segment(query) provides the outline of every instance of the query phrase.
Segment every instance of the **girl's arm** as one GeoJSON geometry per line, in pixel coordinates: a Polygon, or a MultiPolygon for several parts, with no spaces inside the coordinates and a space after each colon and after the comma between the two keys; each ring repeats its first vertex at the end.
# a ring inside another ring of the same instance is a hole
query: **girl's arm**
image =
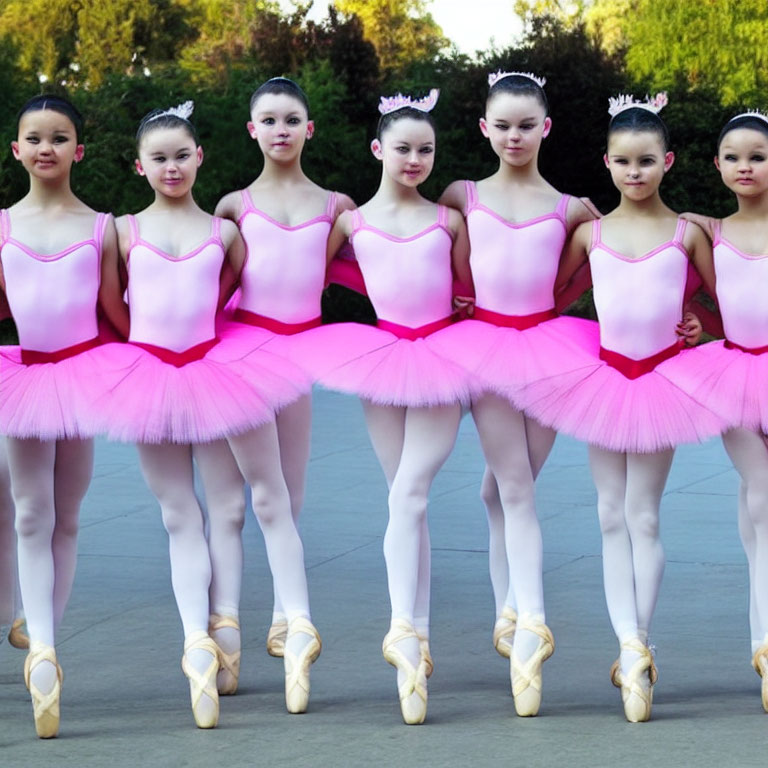
{"type": "Polygon", "coordinates": [[[699,226],[706,234],[711,242],[714,238],[714,229],[718,219],[701,214],[686,212],[679,215],[680,217],[699,226]]]}
{"type": "Polygon", "coordinates": [[[123,298],[124,289],[120,277],[120,262],[129,247],[128,225],[121,219],[118,223],[122,234],[118,238],[118,231],[115,221],[110,217],[105,230],[102,246],[101,263],[101,276],[99,294],[99,303],[106,316],[117,332],[124,338],[128,339],[130,327],[129,309],[123,298]]]}
{"type": "Polygon", "coordinates": [[[569,202],[567,209],[567,229],[569,233],[574,231],[576,227],[583,223],[588,222],[601,217],[601,213],[591,202],[588,198],[572,198],[569,202]]]}
{"type": "Polygon", "coordinates": [[[591,241],[591,225],[588,221],[579,225],[575,230],[564,248],[555,282],[554,290],[555,294],[559,293],[569,282],[587,259],[588,251],[591,241]]]}
{"type": "Polygon", "coordinates": [[[220,283],[219,309],[223,308],[229,300],[234,292],[244,265],[247,253],[245,244],[238,228],[232,221],[224,219],[221,225],[221,235],[226,251],[226,255],[222,267],[220,283]]]}
{"type": "Polygon", "coordinates": [[[345,210],[351,210],[357,207],[352,198],[345,194],[341,193],[337,193],[336,202],[336,208],[334,216],[334,222],[345,210]]]}
{"type": "Polygon", "coordinates": [[[473,303],[475,294],[469,261],[470,251],[470,245],[466,225],[462,214],[454,208],[448,208],[448,226],[453,238],[453,244],[451,252],[453,273],[455,278],[454,287],[454,294],[459,308],[473,303]]]}
{"type": "Polygon", "coordinates": [[[241,214],[241,195],[239,191],[235,191],[224,196],[217,204],[214,212],[214,216],[236,222],[241,214]]]}
{"type": "Polygon", "coordinates": [[[339,214],[331,230],[327,243],[327,265],[329,265],[351,232],[352,222],[351,209],[346,209],[339,214]]]}
{"type": "Polygon", "coordinates": [[[466,189],[464,181],[458,180],[450,184],[444,191],[438,200],[438,204],[444,205],[448,207],[456,209],[461,212],[465,212],[466,202],[466,189]]]}
{"type": "Polygon", "coordinates": [[[684,244],[689,254],[689,258],[701,277],[704,288],[714,299],[716,295],[715,288],[716,281],[711,241],[696,223],[686,229],[684,244]]]}

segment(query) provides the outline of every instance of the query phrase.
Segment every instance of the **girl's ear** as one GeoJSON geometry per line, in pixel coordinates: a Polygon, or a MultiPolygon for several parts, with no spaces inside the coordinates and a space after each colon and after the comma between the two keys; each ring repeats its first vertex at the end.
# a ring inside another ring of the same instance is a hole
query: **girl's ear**
{"type": "Polygon", "coordinates": [[[134,162],[136,171],[140,176],[144,176],[146,175],[140,160],[137,158],[134,162]]]}
{"type": "Polygon", "coordinates": [[[308,140],[311,139],[314,134],[315,129],[315,125],[313,120],[309,120],[307,123],[307,128],[306,137],[308,140]]]}
{"type": "Polygon", "coordinates": [[[247,121],[246,125],[249,135],[252,139],[256,139],[256,125],[251,121],[247,121]]]}
{"type": "Polygon", "coordinates": [[[75,151],[74,156],[74,162],[78,163],[84,158],[85,149],[83,144],[78,144],[75,151]]]}
{"type": "Polygon", "coordinates": [[[546,117],[543,125],[542,138],[547,137],[551,130],[552,125],[552,121],[550,117],[546,117]]]}
{"type": "Polygon", "coordinates": [[[203,161],[204,155],[202,146],[198,146],[196,151],[197,157],[197,168],[198,166],[199,168],[203,161]]]}
{"type": "Polygon", "coordinates": [[[12,141],[11,144],[12,153],[15,159],[18,160],[20,159],[20,154],[19,145],[17,141],[12,141]]]}
{"type": "Polygon", "coordinates": [[[608,167],[609,169],[610,165],[609,158],[606,152],[603,157],[604,163],[607,169],[608,167]]]}
{"type": "Polygon", "coordinates": [[[670,170],[675,161],[675,157],[674,153],[670,151],[665,154],[664,165],[664,169],[665,173],[670,170]]]}
{"type": "Polygon", "coordinates": [[[715,156],[714,159],[714,164],[717,170],[719,171],[721,170],[718,156],[715,156]]]}
{"type": "Polygon", "coordinates": [[[479,120],[479,126],[482,133],[484,137],[489,138],[489,133],[486,118],[482,116],[479,120]]]}
{"type": "Polygon", "coordinates": [[[383,160],[383,155],[381,143],[379,139],[375,137],[372,141],[370,145],[371,150],[374,156],[378,160],[383,160]]]}

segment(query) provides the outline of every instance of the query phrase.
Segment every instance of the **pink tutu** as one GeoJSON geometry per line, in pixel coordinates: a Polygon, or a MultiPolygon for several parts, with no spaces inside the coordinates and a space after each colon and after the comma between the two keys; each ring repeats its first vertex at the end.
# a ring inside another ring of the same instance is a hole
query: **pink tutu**
{"type": "Polygon", "coordinates": [[[672,448],[682,443],[701,441],[720,434],[725,426],[722,420],[673,383],[676,373],[689,365],[690,350],[686,350],[660,363],[651,371],[631,380],[618,370],[599,358],[599,342],[597,338],[593,342],[592,364],[567,373],[541,379],[526,386],[515,397],[516,404],[528,414],[545,425],[606,450],[631,453],[650,453],[672,448]]]}
{"type": "Polygon", "coordinates": [[[104,347],[95,347],[55,362],[41,362],[29,364],[22,362],[21,348],[17,346],[0,347],[0,434],[18,438],[33,438],[45,440],[89,438],[99,432],[94,403],[104,395],[105,385],[101,376],[104,360],[104,347]]]}
{"type": "Polygon", "coordinates": [[[339,323],[319,327],[295,337],[303,361],[314,373],[318,382],[328,388],[355,395],[380,405],[426,407],[459,403],[467,406],[478,391],[469,372],[463,367],[448,359],[436,349],[437,343],[447,328],[414,340],[403,338],[379,327],[355,323],[339,323]]]}
{"type": "Polygon", "coordinates": [[[540,379],[556,376],[594,363],[593,347],[599,343],[599,328],[596,322],[572,317],[555,317],[523,330],[470,319],[455,324],[439,334],[434,343],[435,348],[443,355],[466,368],[478,378],[483,391],[490,391],[514,401],[515,394],[520,388],[540,379]]]}
{"type": "Polygon", "coordinates": [[[186,444],[207,442],[252,429],[270,421],[278,410],[310,391],[311,383],[303,372],[288,360],[258,349],[240,339],[224,338],[195,359],[180,365],[162,360],[150,351],[132,343],[106,345],[102,348],[107,359],[104,368],[104,376],[109,386],[109,394],[100,404],[99,412],[104,421],[104,428],[109,438],[126,442],[152,443],[169,442],[186,444]]]}
{"type": "Polygon", "coordinates": [[[741,427],[755,431],[768,432],[768,353],[752,354],[737,348],[728,348],[722,340],[701,345],[686,353],[686,366],[678,368],[666,375],[677,385],[706,407],[718,414],[726,423],[727,427],[741,427]]]}

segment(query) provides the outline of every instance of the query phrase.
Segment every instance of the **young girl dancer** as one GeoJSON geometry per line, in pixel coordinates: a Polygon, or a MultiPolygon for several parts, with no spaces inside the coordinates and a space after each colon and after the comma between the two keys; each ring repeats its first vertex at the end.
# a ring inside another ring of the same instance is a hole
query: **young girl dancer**
{"type": "MultiPolygon", "coordinates": [[[[321,323],[321,297],[325,281],[327,240],[332,225],[339,213],[354,206],[349,197],[320,188],[306,176],[301,165],[303,146],[313,136],[314,124],[309,118],[309,103],[302,89],[288,78],[275,77],[262,84],[251,96],[248,130],[264,155],[263,171],[248,188],[226,195],[217,205],[216,214],[238,223],[248,254],[240,278],[240,289],[233,302],[233,322],[221,330],[224,335],[241,337],[242,341],[289,358],[301,365],[303,356],[297,344],[312,343],[312,330],[321,323]]],[[[305,495],[306,471],[310,453],[311,395],[307,394],[283,409],[276,418],[282,469],[290,497],[293,519],[297,523],[305,495]]],[[[274,656],[283,656],[288,624],[280,597],[275,588],[272,623],[267,636],[267,651],[274,656]]],[[[212,586],[217,583],[217,572],[214,568],[212,586]]]]}
{"type": "Polygon", "coordinates": [[[460,212],[430,202],[420,195],[417,188],[429,175],[434,163],[435,133],[430,114],[439,93],[434,89],[427,98],[414,102],[405,97],[382,98],[377,136],[371,144],[373,154],[382,164],[382,179],[375,196],[358,210],[341,213],[330,235],[328,250],[331,258],[347,237],[351,238],[366,287],[378,318],[377,327],[345,323],[333,330],[343,329],[346,363],[320,378],[325,385],[361,396],[373,447],[389,486],[389,521],[384,542],[392,616],[391,627],[383,642],[384,658],[398,669],[397,680],[403,720],[410,724],[422,723],[427,713],[427,677],[433,668],[428,646],[429,618],[430,548],[427,521],[427,499],[431,483],[454,445],[463,404],[467,404],[472,393],[469,373],[434,351],[434,341],[452,321],[452,268],[464,285],[471,285],[466,232],[460,212]]]}
{"type": "Polygon", "coordinates": [[[663,95],[647,103],[634,102],[629,96],[612,99],[605,163],[621,196],[619,206],[604,218],[580,225],[571,239],[555,285],[563,285],[588,256],[600,329],[599,349],[593,346],[593,364],[557,378],[544,378],[527,386],[517,400],[527,413],[545,424],[588,442],[591,468],[598,495],[598,512],[603,539],[603,570],[609,615],[620,644],[620,657],[610,673],[613,683],[621,688],[625,714],[631,723],[649,719],[656,672],[647,641],[664,566],[664,555],[658,532],[659,504],[676,445],[720,433],[721,421],[665,377],[687,364],[678,337],[689,258],[709,289],[715,284],[710,251],[705,235],[696,225],[689,226],[664,204],[658,192],[661,181],[674,162],[666,128],[657,113],[667,101],[663,95]]]}
{"type": "Polygon", "coordinates": [[[722,317],[726,340],[703,345],[689,354],[690,365],[675,372],[674,381],[703,404],[720,415],[731,428],[723,434],[724,445],[741,478],[739,501],[739,530],[748,561],[750,584],[750,622],[753,666],[762,679],[762,705],[768,711],[768,494],[768,450],[765,439],[768,428],[768,398],[765,391],[768,378],[768,310],[764,294],[768,279],[768,239],[765,234],[768,221],[768,116],[753,112],[736,116],[725,125],[718,140],[718,153],[715,161],[724,183],[736,196],[739,211],[721,221],[712,222],[717,299],[722,317]]]}
{"type": "Polygon", "coordinates": [[[28,101],[19,114],[17,139],[11,143],[13,154],[30,176],[29,192],[11,208],[0,212],[0,289],[4,290],[18,330],[20,346],[0,348],[0,434],[5,434],[11,485],[16,514],[19,577],[31,647],[24,666],[24,676],[32,698],[36,731],[42,739],[58,735],[62,673],[54,650],[55,636],[70,594],[75,572],[79,508],[91,478],[93,461],[94,403],[103,392],[99,374],[102,358],[99,348],[96,308],[99,294],[100,260],[116,251],[116,237],[110,218],[87,207],[73,193],[69,184],[72,165],[83,158],[82,119],[70,101],[54,96],[40,96],[28,101]]]}
{"type": "Polygon", "coordinates": [[[541,664],[554,651],[554,641],[545,621],[542,576],[542,540],[534,499],[534,481],[551,449],[556,432],[523,415],[510,401],[510,392],[531,379],[559,374],[590,362],[571,340],[598,336],[595,322],[556,316],[554,285],[561,253],[569,231],[594,216],[582,202],[556,191],[539,173],[537,165],[539,148],[552,127],[542,79],[528,73],[498,72],[489,76],[490,88],[480,128],[500,162],[497,172],[480,182],[456,181],[447,188],[440,201],[465,212],[471,247],[470,263],[476,292],[473,319],[459,324],[445,334],[446,353],[461,348],[462,360],[483,383],[483,394],[473,401],[472,410],[488,465],[482,493],[488,511],[490,572],[496,603],[496,622],[492,638],[499,653],[510,659],[510,672],[516,711],[520,715],[537,715],[541,698],[541,664]],[[474,344],[460,344],[462,337],[472,335],[474,344]]]}
{"type": "MultiPolygon", "coordinates": [[[[114,359],[106,374],[112,383],[112,407],[105,416],[109,437],[137,442],[144,478],[160,504],[169,539],[173,587],[185,633],[183,669],[189,679],[193,714],[199,728],[215,727],[218,717],[219,648],[209,635],[211,555],[193,485],[193,450],[205,482],[212,531],[218,527],[219,504],[207,494],[220,486],[241,489],[229,475],[221,478],[221,461],[228,473],[226,439],[252,492],[253,507],[264,533],[270,566],[290,623],[285,658],[287,708],[294,713],[306,710],[309,693],[309,666],[320,652],[320,640],[310,621],[302,545],[290,514],[289,499],[280,467],[274,410],[299,398],[310,386],[302,372],[285,359],[215,338],[215,315],[220,296],[220,278],[225,261],[234,274],[239,273],[245,252],[235,224],[207,215],[194,201],[192,189],[203,154],[189,119],[192,107],[190,101],[180,107],[152,112],[143,119],[137,133],[138,159],[135,166],[155,191],[155,201],[137,215],[118,219],[119,246],[128,271],[129,343],[105,346],[114,359]]],[[[227,543],[239,546],[240,528],[235,526],[227,543]]]]}

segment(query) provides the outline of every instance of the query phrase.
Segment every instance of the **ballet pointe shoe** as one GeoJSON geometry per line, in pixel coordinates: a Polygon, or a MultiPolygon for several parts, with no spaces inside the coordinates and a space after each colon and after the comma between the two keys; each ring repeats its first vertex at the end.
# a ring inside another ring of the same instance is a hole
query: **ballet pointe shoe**
{"type": "Polygon", "coordinates": [[[184,646],[184,653],[181,664],[183,672],[189,680],[191,705],[193,714],[197,727],[203,729],[215,728],[218,722],[219,714],[219,698],[216,682],[219,669],[219,649],[213,639],[203,631],[192,632],[186,639],[184,646]],[[204,673],[199,672],[188,658],[189,652],[194,650],[203,651],[211,655],[211,661],[204,673]],[[205,708],[200,706],[203,695],[207,697],[214,705],[210,713],[205,708]]]}
{"type": "Polygon", "coordinates": [[[321,638],[313,624],[306,617],[297,617],[290,621],[288,625],[283,656],[285,671],[285,697],[287,711],[293,714],[298,714],[306,712],[309,702],[310,688],[310,668],[312,664],[320,655],[322,648],[321,638]],[[310,640],[297,656],[291,649],[288,642],[292,636],[299,633],[310,635],[310,640]]]}
{"type": "MultiPolygon", "coordinates": [[[[394,619],[383,641],[382,652],[385,660],[403,674],[404,680],[398,689],[402,718],[405,723],[411,725],[420,724],[424,722],[427,710],[427,667],[425,655],[421,651],[419,665],[415,667],[396,644],[404,639],[411,638],[419,639],[414,627],[407,621],[402,619],[394,619]]],[[[419,640],[420,650],[423,648],[419,640]]]]}
{"type": "Polygon", "coordinates": [[[38,737],[43,739],[54,738],[58,735],[60,716],[60,703],[62,671],[57,661],[55,648],[40,643],[32,643],[24,664],[24,679],[32,699],[35,727],[38,737]],[[47,693],[43,693],[30,680],[32,670],[45,660],[55,666],[57,675],[53,688],[47,693]]]}
{"type": "Polygon", "coordinates": [[[510,607],[505,605],[502,610],[501,614],[496,621],[493,630],[493,644],[497,652],[504,658],[510,658],[512,647],[518,616],[516,611],[510,607]]]}
{"type": "Polygon", "coordinates": [[[653,685],[657,682],[658,674],[650,649],[638,638],[632,638],[621,643],[621,649],[636,653],[639,657],[634,663],[626,675],[621,672],[620,660],[615,661],[611,668],[611,680],[613,685],[620,688],[621,692],[625,715],[628,722],[645,722],[650,719],[652,706],[653,692],[653,685]],[[641,680],[644,675],[648,677],[648,686],[641,685],[641,680]]]}
{"type": "Polygon", "coordinates": [[[524,614],[517,622],[517,631],[526,630],[539,636],[540,640],[538,646],[530,657],[524,661],[520,660],[513,647],[510,654],[510,676],[515,708],[517,715],[523,717],[536,716],[540,708],[542,693],[542,677],[541,670],[543,662],[553,654],[555,646],[552,634],[548,627],[541,621],[530,619],[524,614]]]}
{"type": "Polygon", "coordinates": [[[270,656],[282,658],[284,654],[285,642],[288,631],[288,622],[284,619],[280,619],[273,622],[269,628],[267,636],[266,645],[267,651],[270,656]]]}
{"type": "MultiPolygon", "coordinates": [[[[238,686],[241,658],[241,649],[230,652],[225,652],[217,641],[219,663],[220,667],[217,677],[217,687],[219,695],[232,695],[236,693],[238,686]]],[[[215,633],[219,630],[227,628],[235,629],[240,634],[240,626],[236,617],[217,614],[212,614],[209,619],[209,634],[216,643],[215,633]]]]}
{"type": "Polygon", "coordinates": [[[434,664],[429,645],[429,638],[417,633],[419,639],[420,651],[422,660],[424,661],[426,678],[430,678],[432,676],[434,669],[434,664]]]}
{"type": "Polygon", "coordinates": [[[8,639],[11,646],[21,650],[27,650],[30,646],[30,640],[23,628],[25,627],[25,618],[16,618],[12,624],[8,634],[8,639]]]}
{"type": "Polygon", "coordinates": [[[768,712],[768,640],[755,651],[752,660],[752,665],[755,670],[762,679],[761,688],[761,693],[762,705],[765,711],[768,712]]]}

